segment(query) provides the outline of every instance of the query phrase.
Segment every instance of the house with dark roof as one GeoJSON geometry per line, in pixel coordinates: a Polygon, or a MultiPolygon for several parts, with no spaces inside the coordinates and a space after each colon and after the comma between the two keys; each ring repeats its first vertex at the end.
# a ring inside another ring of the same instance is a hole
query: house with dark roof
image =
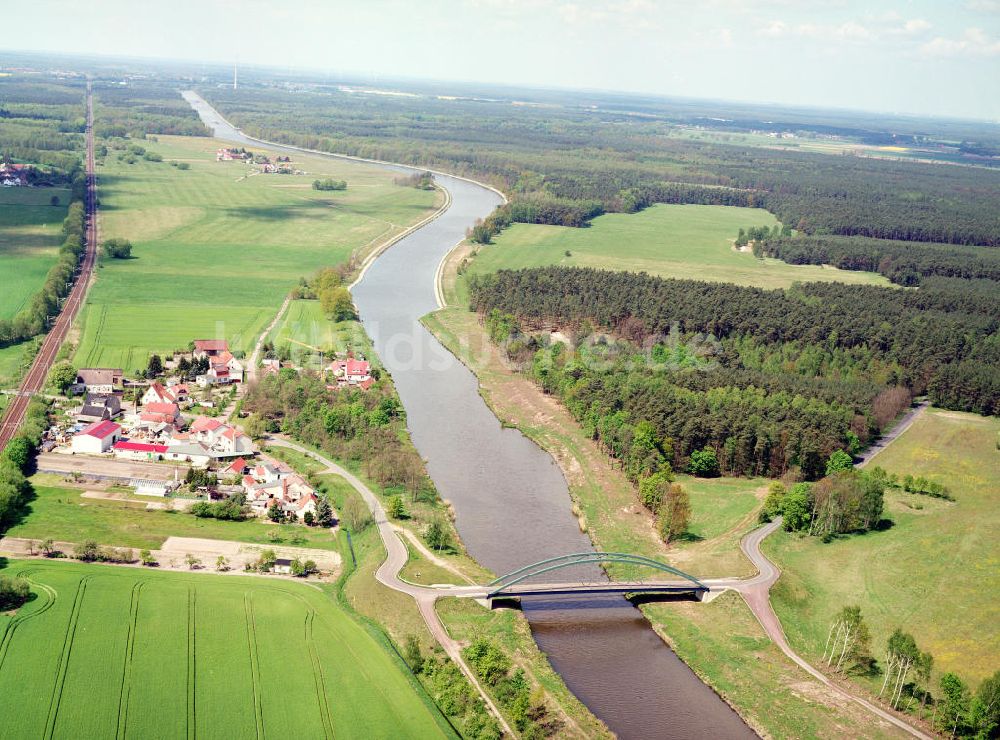
{"type": "Polygon", "coordinates": [[[89,392],[103,394],[107,394],[122,390],[123,380],[123,371],[119,368],[83,368],[77,371],[76,383],[70,388],[76,393],[89,392]]]}
{"type": "Polygon", "coordinates": [[[112,420],[117,418],[122,414],[121,400],[119,396],[114,394],[85,393],[82,409],[76,415],[77,421],[84,422],[94,422],[104,420],[112,420]]]}

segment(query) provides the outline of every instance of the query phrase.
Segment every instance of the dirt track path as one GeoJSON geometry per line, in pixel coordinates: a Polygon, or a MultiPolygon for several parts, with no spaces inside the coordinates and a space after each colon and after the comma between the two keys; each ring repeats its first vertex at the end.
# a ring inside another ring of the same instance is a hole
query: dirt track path
{"type": "Polygon", "coordinates": [[[930,401],[922,401],[916,406],[907,411],[892,428],[865,451],[859,458],[858,467],[863,467],[910,427],[916,420],[922,416],[930,405],[930,401]]]}

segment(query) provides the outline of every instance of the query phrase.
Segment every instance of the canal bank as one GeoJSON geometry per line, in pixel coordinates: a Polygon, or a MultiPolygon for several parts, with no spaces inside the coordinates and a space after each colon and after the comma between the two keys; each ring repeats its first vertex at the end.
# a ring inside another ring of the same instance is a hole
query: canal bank
{"type": "MultiPolygon", "coordinates": [[[[401,240],[374,261],[353,291],[363,322],[386,368],[391,372],[407,414],[409,429],[439,492],[455,507],[457,528],[470,553],[485,566],[500,573],[550,556],[593,549],[572,513],[566,481],[551,457],[517,430],[504,428],[480,398],[476,378],[418,322],[420,317],[436,308],[435,276],[441,260],[475,220],[489,214],[500,201],[499,193],[465,180],[439,174],[437,183],[450,192],[453,203],[436,219],[401,240]]],[[[621,737],[749,737],[754,735],[738,716],[664,644],[638,610],[619,598],[533,603],[524,609],[536,640],[571,690],[621,737]]],[[[214,110],[198,110],[220,138],[242,144],[260,144],[229,126],[214,110]]],[[[562,576],[599,577],[597,570],[582,570],[562,576]]]]}

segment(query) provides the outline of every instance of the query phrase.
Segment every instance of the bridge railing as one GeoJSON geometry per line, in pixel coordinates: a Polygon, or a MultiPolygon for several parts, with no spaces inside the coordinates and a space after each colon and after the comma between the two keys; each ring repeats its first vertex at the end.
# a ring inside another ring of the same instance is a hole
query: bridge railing
{"type": "Polygon", "coordinates": [[[708,590],[706,586],[693,576],[662,562],[643,556],[626,553],[604,552],[595,552],[591,551],[564,555],[546,559],[523,567],[495,579],[486,586],[491,590],[490,596],[502,595],[504,590],[529,579],[546,573],[578,565],[605,562],[639,565],[680,577],[690,582],[699,589],[708,590]]]}

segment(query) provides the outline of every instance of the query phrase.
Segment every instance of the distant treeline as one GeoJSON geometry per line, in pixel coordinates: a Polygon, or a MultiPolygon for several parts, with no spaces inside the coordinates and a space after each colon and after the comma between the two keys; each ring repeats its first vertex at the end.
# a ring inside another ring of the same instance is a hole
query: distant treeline
{"type": "MultiPolygon", "coordinates": [[[[720,408],[712,399],[737,387],[757,400],[733,402],[742,411],[731,418],[735,424],[755,426],[753,419],[782,418],[808,399],[830,405],[830,410],[810,410],[805,421],[827,418],[818,424],[831,436],[818,443],[820,452],[845,439],[848,430],[862,441],[894,416],[876,408],[887,401],[882,392],[899,386],[912,394],[928,393],[938,405],[987,414],[1000,413],[1000,378],[994,369],[1000,365],[1000,303],[993,294],[955,289],[948,281],[914,291],[814,282],[783,290],[768,290],[717,283],[662,279],[643,274],[551,267],[498,273],[470,279],[470,306],[488,318],[495,311],[510,315],[513,326],[557,326],[588,334],[588,326],[613,332],[637,344],[648,343],[673,331],[685,339],[699,333],[721,341],[710,355],[717,364],[684,372],[620,378],[615,387],[630,395],[643,383],[651,384],[648,393],[640,393],[644,408],[687,399],[676,419],[690,425],[700,425],[720,408]],[[780,393],[788,394],[770,413],[762,410],[780,393]],[[689,393],[699,394],[700,400],[693,407],[689,393]]],[[[722,446],[727,435],[717,429],[709,437],[722,446]]],[[[613,377],[600,373],[595,383],[613,382],[613,377]]]]}
{"type": "Polygon", "coordinates": [[[948,244],[920,243],[858,237],[814,236],[807,237],[769,238],[754,244],[754,253],[760,256],[776,257],[792,264],[828,264],[847,270],[879,272],[893,282],[905,286],[918,286],[926,277],[933,276],[1000,281],[1000,250],[965,247],[948,244]]]}
{"type": "Polygon", "coordinates": [[[82,155],[84,144],[82,133],[85,128],[85,91],[82,82],[41,78],[35,75],[12,75],[8,77],[0,77],[0,159],[7,162],[26,163],[41,166],[30,171],[29,180],[32,185],[69,185],[82,167],[82,155]]]}
{"type": "Polygon", "coordinates": [[[249,134],[300,146],[442,169],[479,178],[505,190],[513,203],[528,196],[534,207],[498,215],[489,226],[530,215],[537,223],[585,223],[587,213],[630,212],[658,202],[706,203],[766,208],[800,233],[849,235],[961,244],[1000,245],[1000,170],[782,150],[684,139],[666,122],[609,112],[593,113],[571,108],[515,106],[503,103],[365,97],[335,93],[290,95],[280,90],[242,90],[238,93],[214,88],[203,92],[249,134]]]}
{"type": "Polygon", "coordinates": [[[98,135],[104,137],[124,137],[143,138],[148,134],[195,136],[208,136],[212,133],[201,121],[198,115],[180,95],[177,88],[149,80],[133,80],[124,86],[108,83],[95,83],[94,90],[96,105],[95,116],[98,120],[95,131],[98,135]]]}

